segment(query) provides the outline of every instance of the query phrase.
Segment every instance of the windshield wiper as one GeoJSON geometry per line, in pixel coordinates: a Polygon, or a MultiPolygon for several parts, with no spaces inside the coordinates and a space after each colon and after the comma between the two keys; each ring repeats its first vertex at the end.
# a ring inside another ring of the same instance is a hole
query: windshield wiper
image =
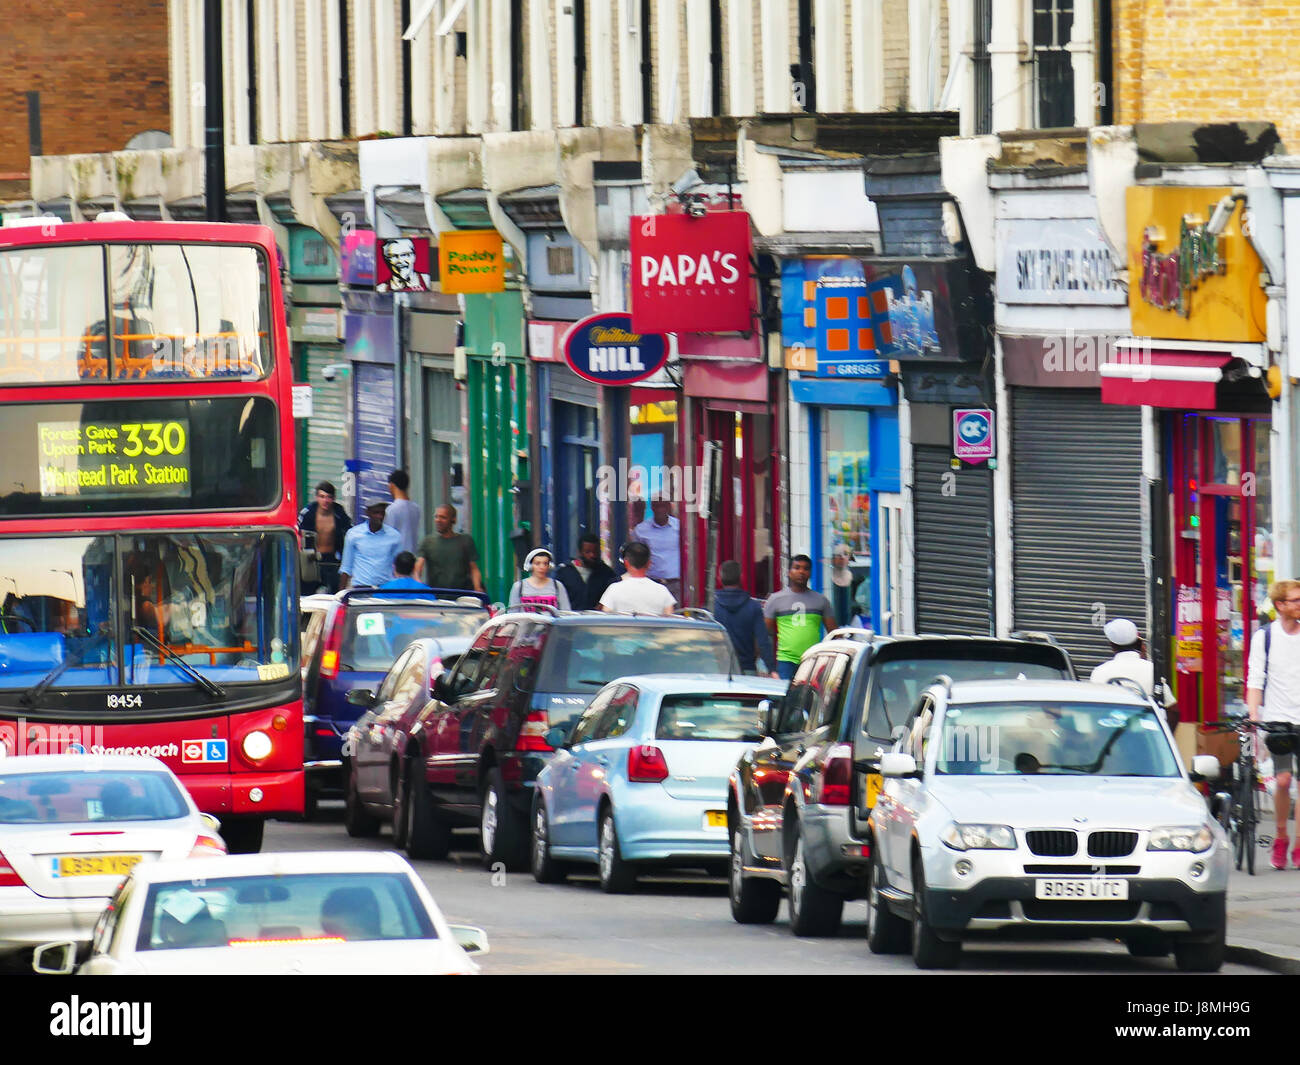
{"type": "Polygon", "coordinates": [[[101,632],[88,640],[77,653],[71,654],[56,666],[34,685],[22,693],[20,700],[25,706],[34,707],[51,685],[70,668],[84,664],[88,654],[96,647],[104,644],[109,637],[101,632]]]}
{"type": "Polygon", "coordinates": [[[169,657],[212,698],[225,698],[227,694],[226,689],[211,680],[186,663],[180,655],[155,637],[150,631],[134,625],[131,630],[132,634],[137,636],[160,655],[169,657]]]}

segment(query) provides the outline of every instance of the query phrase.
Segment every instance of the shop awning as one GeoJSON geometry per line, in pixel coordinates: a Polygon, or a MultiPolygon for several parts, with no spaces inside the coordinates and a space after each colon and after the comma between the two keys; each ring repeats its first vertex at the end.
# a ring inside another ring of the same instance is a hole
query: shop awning
{"type": "Polygon", "coordinates": [[[1173,409],[1216,409],[1217,385],[1224,379],[1224,370],[1235,358],[1230,353],[1150,350],[1134,348],[1121,351],[1121,360],[1100,365],[1102,401],[1109,404],[1146,406],[1173,409]]]}

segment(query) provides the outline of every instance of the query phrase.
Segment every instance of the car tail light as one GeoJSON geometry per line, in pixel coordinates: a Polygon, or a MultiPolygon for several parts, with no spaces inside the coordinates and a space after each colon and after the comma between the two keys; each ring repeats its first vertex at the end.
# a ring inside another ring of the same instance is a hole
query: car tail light
{"type": "Polygon", "coordinates": [[[188,858],[199,858],[223,856],[227,854],[227,848],[224,842],[219,838],[204,834],[198,834],[188,858]]]}
{"type": "Polygon", "coordinates": [[[25,886],[25,882],[18,873],[5,858],[0,852],[0,887],[6,887],[25,886]]]}
{"type": "Polygon", "coordinates": [[[538,710],[529,713],[521,730],[516,748],[522,751],[550,752],[555,749],[545,740],[545,735],[549,728],[546,710],[538,710]]]}
{"type": "Polygon", "coordinates": [[[339,673],[340,655],[346,621],[346,610],[340,610],[334,620],[330,630],[321,656],[320,667],[320,675],[327,679],[335,679],[339,673]]]}
{"type": "Polygon", "coordinates": [[[664,754],[658,747],[647,745],[640,745],[629,750],[628,759],[628,779],[633,782],[660,782],[668,778],[669,771],[664,754]]]}
{"type": "Polygon", "coordinates": [[[852,775],[853,750],[849,744],[838,744],[830,747],[822,770],[819,794],[815,796],[814,801],[822,805],[841,806],[849,806],[852,775]]]}

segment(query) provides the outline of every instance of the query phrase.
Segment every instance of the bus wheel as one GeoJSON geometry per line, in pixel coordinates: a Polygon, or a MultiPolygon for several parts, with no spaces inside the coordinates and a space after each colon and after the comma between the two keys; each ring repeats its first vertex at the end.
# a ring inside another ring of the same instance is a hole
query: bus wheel
{"type": "Polygon", "coordinates": [[[265,823],[263,818],[231,818],[222,822],[220,833],[226,843],[230,854],[258,853],[262,846],[265,823]]]}

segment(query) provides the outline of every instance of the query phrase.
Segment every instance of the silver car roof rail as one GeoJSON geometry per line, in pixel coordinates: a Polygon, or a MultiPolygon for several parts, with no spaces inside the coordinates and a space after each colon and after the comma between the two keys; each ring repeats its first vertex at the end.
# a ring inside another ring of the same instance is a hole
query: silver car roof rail
{"type": "Polygon", "coordinates": [[[865,642],[869,642],[874,638],[875,634],[869,630],[857,627],[844,626],[835,629],[826,635],[825,640],[843,640],[850,639],[865,642]]]}

